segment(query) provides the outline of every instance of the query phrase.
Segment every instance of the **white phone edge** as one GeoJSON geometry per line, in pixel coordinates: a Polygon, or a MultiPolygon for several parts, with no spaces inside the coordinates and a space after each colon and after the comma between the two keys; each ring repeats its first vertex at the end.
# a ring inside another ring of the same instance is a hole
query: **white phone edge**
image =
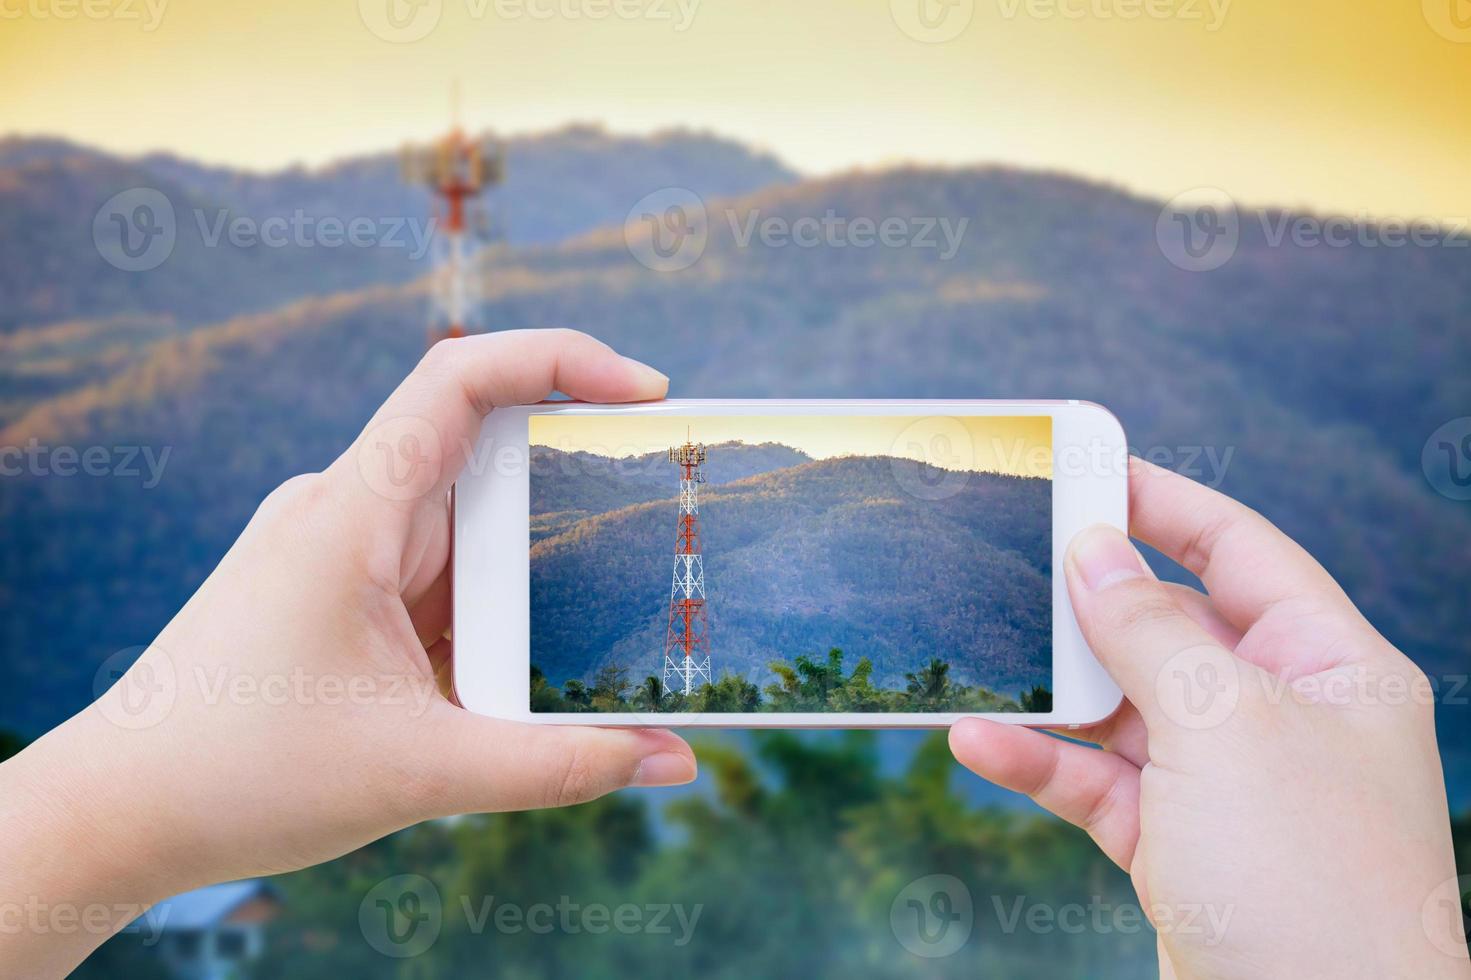
{"type": "Polygon", "coordinates": [[[609,406],[564,401],[495,409],[488,417],[453,495],[453,691],[459,704],[478,713],[519,722],[633,727],[784,728],[942,728],[968,716],[1036,727],[1077,728],[1106,719],[1121,705],[1122,693],[1088,648],[1073,614],[1062,570],[1067,544],[1078,531],[1101,522],[1128,532],[1127,446],[1121,423],[1106,408],[1088,401],[675,399],[656,402],[609,406]],[[1049,713],[539,713],[530,711],[529,496],[529,417],[538,414],[721,414],[787,414],[956,416],[1048,415],[1053,419],[1053,711],[1049,713]]]}

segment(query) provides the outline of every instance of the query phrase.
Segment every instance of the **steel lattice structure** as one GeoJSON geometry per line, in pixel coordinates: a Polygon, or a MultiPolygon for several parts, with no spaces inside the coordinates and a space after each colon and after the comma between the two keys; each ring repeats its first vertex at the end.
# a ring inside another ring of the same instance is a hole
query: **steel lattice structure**
{"type": "Polygon", "coordinates": [[[402,172],[407,182],[426,185],[438,202],[436,218],[438,224],[433,237],[435,271],[428,342],[463,336],[477,328],[479,291],[474,263],[475,240],[484,241],[491,239],[488,213],[477,201],[486,190],[502,183],[504,175],[504,155],[499,145],[490,139],[473,140],[461,129],[458,119],[458,90],[456,86],[453,128],[448,134],[428,147],[405,147],[402,159],[402,172]]]}
{"type": "Polygon", "coordinates": [[[705,481],[700,469],[706,458],[706,446],[693,444],[687,437],[687,443],[668,450],[668,460],[680,467],[679,511],[668,621],[664,654],[663,684],[665,691],[678,691],[688,695],[698,688],[700,682],[711,684],[708,629],[706,615],[706,596],[699,529],[698,486],[705,481]]]}

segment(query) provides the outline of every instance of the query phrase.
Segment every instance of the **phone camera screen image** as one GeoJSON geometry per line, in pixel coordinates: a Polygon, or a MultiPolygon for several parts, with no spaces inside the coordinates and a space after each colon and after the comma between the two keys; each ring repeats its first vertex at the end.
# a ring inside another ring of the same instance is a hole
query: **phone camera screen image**
{"type": "Polygon", "coordinates": [[[534,414],[529,419],[530,709],[535,712],[667,713],[931,713],[1050,712],[1052,708],[1052,420],[1049,416],[733,415],[568,414],[534,414]]]}

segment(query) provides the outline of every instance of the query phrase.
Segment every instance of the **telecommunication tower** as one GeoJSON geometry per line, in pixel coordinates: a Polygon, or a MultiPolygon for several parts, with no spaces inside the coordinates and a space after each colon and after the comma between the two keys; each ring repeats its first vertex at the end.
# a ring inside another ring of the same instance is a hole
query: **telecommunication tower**
{"type": "Polygon", "coordinates": [[[691,443],[688,434],[686,444],[668,449],[668,460],[680,467],[679,510],[668,623],[664,653],[663,686],[666,691],[679,691],[688,696],[699,686],[698,682],[711,683],[708,631],[705,606],[706,598],[698,515],[698,486],[705,481],[700,469],[706,459],[706,446],[691,443]]]}
{"type": "Polygon", "coordinates": [[[405,181],[427,186],[436,199],[435,270],[428,343],[447,337],[460,337],[479,324],[475,323],[478,291],[472,267],[473,256],[470,241],[484,242],[490,239],[489,218],[480,197],[486,189],[500,184],[504,177],[504,154],[498,144],[488,138],[476,139],[466,136],[459,123],[457,86],[453,98],[453,120],[450,132],[430,145],[405,147],[402,158],[402,170],[405,181]]]}

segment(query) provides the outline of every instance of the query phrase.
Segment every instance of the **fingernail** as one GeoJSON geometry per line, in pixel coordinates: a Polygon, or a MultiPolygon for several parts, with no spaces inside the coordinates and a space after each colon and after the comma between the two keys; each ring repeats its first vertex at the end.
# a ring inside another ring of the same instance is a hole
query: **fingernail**
{"type": "Polygon", "coordinates": [[[665,751],[656,753],[643,759],[632,780],[630,785],[648,787],[678,785],[691,782],[696,777],[696,768],[692,758],[681,753],[665,751]]]}
{"type": "Polygon", "coordinates": [[[1071,558],[1085,586],[1089,591],[1098,592],[1123,581],[1147,576],[1148,572],[1139,553],[1125,535],[1115,528],[1105,525],[1097,525],[1082,532],[1075,540],[1071,549],[1071,558]]]}
{"type": "Polygon", "coordinates": [[[643,376],[645,380],[651,383],[667,385],[670,379],[667,375],[648,365],[631,357],[623,356],[624,361],[634,367],[639,374],[643,376]]]}

